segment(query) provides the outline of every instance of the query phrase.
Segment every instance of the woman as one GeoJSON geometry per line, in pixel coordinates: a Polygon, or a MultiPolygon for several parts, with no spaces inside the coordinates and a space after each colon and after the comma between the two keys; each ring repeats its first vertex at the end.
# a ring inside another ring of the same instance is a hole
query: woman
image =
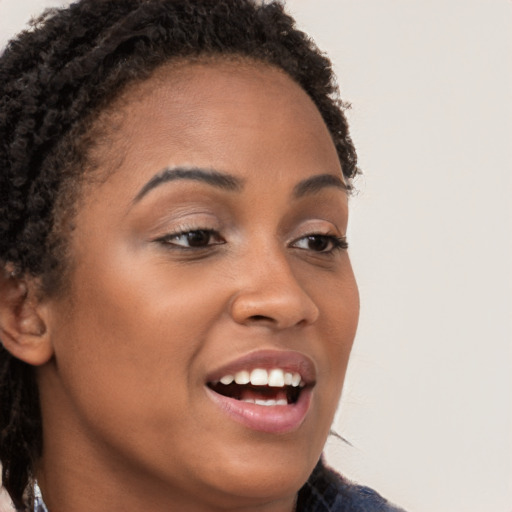
{"type": "Polygon", "coordinates": [[[397,510],[375,492],[349,483],[319,462],[340,395],[358,317],[358,293],[347,252],[348,193],[357,170],[355,154],[329,63],[277,4],[260,5],[250,0],[105,0],[83,0],[64,10],[50,12],[6,48],[1,65],[1,286],[0,322],[1,354],[1,453],[4,484],[18,509],[57,512],[167,510],[208,511],[397,510]]]}

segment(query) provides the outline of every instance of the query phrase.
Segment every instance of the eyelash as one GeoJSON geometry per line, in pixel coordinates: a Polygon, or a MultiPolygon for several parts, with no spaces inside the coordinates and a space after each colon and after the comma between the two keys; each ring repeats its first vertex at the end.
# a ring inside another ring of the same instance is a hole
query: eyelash
{"type": "Polygon", "coordinates": [[[157,239],[156,241],[173,247],[173,249],[187,251],[205,249],[205,248],[224,244],[225,242],[216,230],[205,228],[198,228],[188,229],[188,228],[177,232],[168,234],[157,239]],[[187,246],[178,244],[174,242],[175,240],[192,234],[206,236],[207,238],[207,242],[210,242],[211,237],[215,237],[221,241],[214,243],[207,243],[207,245],[193,246],[187,246]]]}
{"type": "Polygon", "coordinates": [[[296,247],[302,250],[310,250],[323,254],[331,254],[337,251],[344,250],[348,249],[348,243],[345,236],[340,237],[333,235],[317,233],[313,233],[311,234],[305,235],[294,241],[292,245],[297,243],[298,241],[307,240],[308,242],[316,239],[316,241],[320,240],[329,244],[330,244],[330,248],[327,250],[317,250],[306,248],[302,248],[296,247]]]}
{"type": "MultiPolygon", "coordinates": [[[[205,228],[187,228],[176,232],[165,235],[155,240],[171,247],[176,250],[191,251],[204,249],[218,245],[222,245],[227,242],[221,236],[219,232],[213,229],[205,228]],[[202,241],[206,241],[206,245],[190,246],[190,239],[188,246],[175,243],[176,239],[192,235],[204,237],[202,241]],[[217,242],[209,243],[212,238],[216,238],[217,242]]],[[[348,245],[346,237],[319,233],[311,233],[302,236],[291,243],[290,246],[302,250],[307,250],[321,254],[331,254],[335,252],[348,249],[348,245]],[[297,247],[298,242],[305,241],[309,244],[309,242],[320,241],[326,243],[329,249],[314,250],[308,247],[297,247]]]]}

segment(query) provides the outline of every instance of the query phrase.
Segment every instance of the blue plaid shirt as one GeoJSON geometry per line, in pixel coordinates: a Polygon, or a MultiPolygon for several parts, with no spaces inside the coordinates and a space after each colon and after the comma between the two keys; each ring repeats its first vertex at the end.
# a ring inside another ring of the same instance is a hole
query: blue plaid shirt
{"type": "Polygon", "coordinates": [[[325,466],[321,459],[309,479],[299,492],[297,502],[296,512],[406,512],[393,505],[376,492],[369,488],[353,484],[331,469],[325,466]]]}
{"type": "MultiPolygon", "coordinates": [[[[369,488],[356,485],[349,482],[332,470],[324,465],[321,459],[309,479],[299,492],[297,501],[296,512],[405,512],[391,504],[377,493],[369,488]]],[[[41,492],[36,484],[35,491],[35,501],[34,512],[49,512],[42,498],[41,492]]]]}

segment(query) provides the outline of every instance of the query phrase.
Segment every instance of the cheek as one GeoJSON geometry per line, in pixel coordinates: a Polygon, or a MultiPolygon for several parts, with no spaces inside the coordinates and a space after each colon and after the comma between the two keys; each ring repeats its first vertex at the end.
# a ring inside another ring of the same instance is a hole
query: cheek
{"type": "Polygon", "coordinates": [[[169,401],[180,407],[188,400],[193,376],[194,355],[199,351],[211,327],[223,310],[223,301],[219,293],[219,288],[209,275],[171,271],[165,263],[156,266],[128,265],[110,258],[111,265],[89,264],[77,270],[73,281],[78,284],[72,298],[73,306],[59,313],[55,344],[56,358],[65,385],[88,414],[96,414],[99,407],[103,408],[102,416],[107,419],[110,414],[119,422],[119,416],[130,417],[134,410],[144,410],[148,418],[158,418],[160,408],[169,416],[169,401]]]}
{"type": "Polygon", "coordinates": [[[359,317],[360,304],[358,287],[346,252],[343,256],[341,268],[332,274],[326,273],[313,279],[309,279],[307,288],[309,292],[319,309],[322,328],[327,345],[333,351],[341,354],[349,353],[356,333],[359,317]]]}
{"type": "Polygon", "coordinates": [[[357,285],[351,269],[336,283],[333,279],[325,289],[322,298],[321,312],[323,312],[322,337],[322,342],[324,349],[326,374],[321,376],[326,382],[327,391],[325,395],[326,399],[330,404],[326,406],[331,409],[337,405],[343,384],[345,374],[357,328],[359,316],[359,295],[357,285]]]}
{"type": "Polygon", "coordinates": [[[328,309],[327,328],[331,330],[333,334],[332,338],[334,341],[332,345],[333,350],[340,353],[341,356],[348,359],[356,333],[358,324],[360,307],[358,288],[354,277],[351,272],[347,279],[345,279],[337,286],[332,285],[332,295],[326,308],[328,309]]]}

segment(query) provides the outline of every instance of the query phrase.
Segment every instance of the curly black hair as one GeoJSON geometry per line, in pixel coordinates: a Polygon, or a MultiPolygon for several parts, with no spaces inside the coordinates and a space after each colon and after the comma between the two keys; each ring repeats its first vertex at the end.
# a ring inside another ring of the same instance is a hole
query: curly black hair
{"type": "MultiPolygon", "coordinates": [[[[72,217],[74,194],[83,173],[93,168],[87,154],[94,142],[94,120],[129,84],[146,79],[156,68],[174,59],[187,60],[233,56],[262,62],[283,70],[305,90],[317,106],[332,136],[347,183],[357,174],[356,155],[343,111],[348,106],[340,100],[330,62],[304,33],[299,31],[280,3],[245,0],[81,0],[64,9],[51,9],[33,22],[31,27],[9,42],[0,58],[0,266],[22,275],[41,278],[44,294],[59,293],[66,265],[66,240],[61,219],[72,217]]],[[[4,486],[19,509],[27,509],[26,491],[33,477],[33,467],[42,451],[42,428],[38,394],[33,369],[0,347],[0,453],[4,486]]]]}

